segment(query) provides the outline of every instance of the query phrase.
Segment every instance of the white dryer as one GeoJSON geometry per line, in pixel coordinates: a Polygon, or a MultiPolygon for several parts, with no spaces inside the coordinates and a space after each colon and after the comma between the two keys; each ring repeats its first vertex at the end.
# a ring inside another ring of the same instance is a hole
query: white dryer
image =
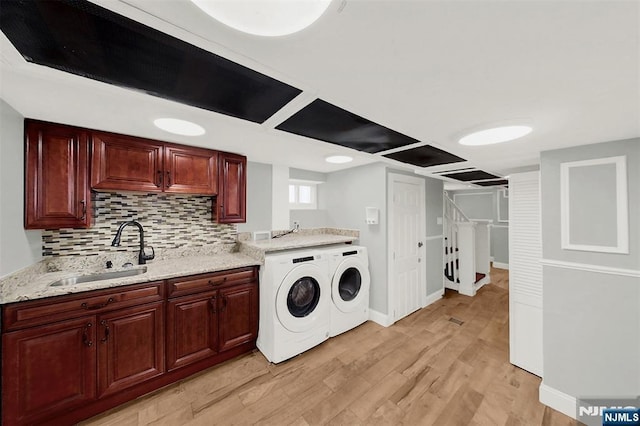
{"type": "Polygon", "coordinates": [[[354,328],[368,320],[369,314],[370,276],[367,249],[361,246],[342,245],[327,247],[321,249],[329,258],[329,277],[331,282],[330,337],[336,336],[354,328]]]}
{"type": "Polygon", "coordinates": [[[329,336],[330,306],[330,289],[327,256],[316,250],[295,250],[266,255],[264,265],[260,272],[260,317],[257,347],[270,362],[277,363],[295,356],[327,340],[329,336]]]}

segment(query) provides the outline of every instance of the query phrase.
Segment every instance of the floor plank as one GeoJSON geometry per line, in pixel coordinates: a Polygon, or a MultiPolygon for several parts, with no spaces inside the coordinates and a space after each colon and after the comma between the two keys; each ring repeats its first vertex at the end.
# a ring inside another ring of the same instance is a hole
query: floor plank
{"type": "Polygon", "coordinates": [[[508,270],[491,269],[491,283],[486,285],[472,298],[447,290],[442,299],[387,328],[368,322],[353,330],[336,337],[295,358],[277,365],[271,364],[257,351],[227,362],[168,387],[83,422],[85,426],[130,425],[196,426],[236,424],[243,425],[409,425],[577,425],[573,419],[538,403],[539,378],[509,363],[508,302],[508,270]]]}

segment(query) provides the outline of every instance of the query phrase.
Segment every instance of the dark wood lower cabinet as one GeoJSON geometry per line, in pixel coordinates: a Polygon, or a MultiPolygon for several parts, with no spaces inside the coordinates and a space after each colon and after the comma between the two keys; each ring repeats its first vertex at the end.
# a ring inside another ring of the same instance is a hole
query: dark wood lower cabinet
{"type": "Polygon", "coordinates": [[[254,284],[243,284],[220,289],[220,333],[219,337],[220,343],[220,351],[224,351],[253,340],[257,339],[258,323],[257,316],[258,310],[258,287],[254,284]]]}
{"type": "Polygon", "coordinates": [[[212,356],[218,353],[217,290],[171,299],[167,302],[167,369],[172,370],[212,356]]]}
{"type": "Polygon", "coordinates": [[[3,346],[2,369],[2,402],[3,424],[37,424],[51,418],[59,413],[75,409],[94,400],[96,395],[95,318],[90,316],[3,334],[2,342],[3,346]]]}
{"type": "Polygon", "coordinates": [[[70,425],[214,365],[255,349],[258,324],[258,291],[257,268],[252,267],[157,282],[45,299],[50,302],[45,305],[42,300],[2,305],[2,424],[6,426],[39,424],[70,425]],[[103,304],[92,303],[96,300],[112,300],[103,304]],[[132,306],[135,294],[141,303],[132,306]],[[181,295],[167,299],[165,293],[181,295]]]}
{"type": "Polygon", "coordinates": [[[124,309],[98,316],[97,321],[98,381],[98,398],[121,391],[126,388],[158,376],[164,372],[164,335],[163,331],[164,321],[164,302],[158,302],[153,304],[124,309]]]}

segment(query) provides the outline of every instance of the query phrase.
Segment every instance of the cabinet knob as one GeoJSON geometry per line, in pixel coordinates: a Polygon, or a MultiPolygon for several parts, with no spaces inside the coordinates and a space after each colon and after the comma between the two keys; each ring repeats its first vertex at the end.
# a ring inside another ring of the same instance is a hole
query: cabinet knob
{"type": "Polygon", "coordinates": [[[216,298],[214,295],[209,301],[211,307],[212,313],[216,314],[216,298]]]}

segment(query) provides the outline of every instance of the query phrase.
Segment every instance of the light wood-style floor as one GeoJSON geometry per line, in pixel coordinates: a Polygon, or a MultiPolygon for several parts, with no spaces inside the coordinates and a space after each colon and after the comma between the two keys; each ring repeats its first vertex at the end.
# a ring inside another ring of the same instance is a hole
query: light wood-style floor
{"type": "Polygon", "coordinates": [[[508,271],[491,269],[492,284],[485,285],[473,299],[448,290],[444,298],[387,328],[368,322],[293,359],[273,366],[257,351],[218,366],[89,420],[84,425],[216,425],[220,424],[313,425],[575,425],[576,421],[538,403],[539,378],[510,364],[508,353],[508,271]],[[451,318],[462,321],[461,325],[451,322],[451,318]]]}

